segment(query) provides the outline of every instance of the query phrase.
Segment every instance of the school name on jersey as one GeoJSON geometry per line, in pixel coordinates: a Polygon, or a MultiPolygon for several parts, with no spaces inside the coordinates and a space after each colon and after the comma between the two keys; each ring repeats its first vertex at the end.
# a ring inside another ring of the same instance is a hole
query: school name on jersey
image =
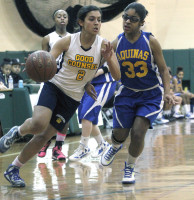
{"type": "Polygon", "coordinates": [[[118,57],[119,61],[124,60],[131,58],[135,58],[144,60],[148,60],[147,59],[149,55],[149,52],[147,51],[145,51],[137,49],[127,49],[129,50],[124,50],[119,52],[118,54],[117,52],[117,59],[118,57]]]}
{"type": "Polygon", "coordinates": [[[79,68],[86,69],[96,70],[98,67],[98,65],[93,63],[94,61],[94,57],[90,56],[85,56],[77,54],[75,57],[75,60],[69,59],[68,61],[68,65],[79,68]]]}

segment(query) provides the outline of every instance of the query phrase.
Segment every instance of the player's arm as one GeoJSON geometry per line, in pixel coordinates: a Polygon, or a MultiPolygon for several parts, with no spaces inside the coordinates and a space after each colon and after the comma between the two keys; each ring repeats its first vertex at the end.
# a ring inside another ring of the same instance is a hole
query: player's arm
{"type": "Polygon", "coordinates": [[[111,42],[111,44],[115,53],[117,45],[118,41],[118,38],[117,38],[111,42]]]}
{"type": "Polygon", "coordinates": [[[95,78],[103,74],[105,74],[109,72],[109,68],[106,62],[105,62],[100,69],[98,69],[94,77],[95,78]]]}
{"type": "Polygon", "coordinates": [[[57,59],[60,54],[67,51],[69,48],[70,43],[71,39],[71,36],[66,36],[68,37],[65,37],[57,41],[54,45],[50,52],[55,59],[57,59]]]}
{"type": "Polygon", "coordinates": [[[163,82],[164,90],[164,100],[168,101],[169,104],[175,103],[173,98],[170,92],[170,76],[169,71],[166,65],[162,51],[161,47],[158,41],[152,36],[150,36],[150,45],[153,53],[154,59],[154,61],[157,65],[163,82]]]}
{"type": "Polygon", "coordinates": [[[112,76],[116,81],[120,80],[121,76],[119,64],[115,53],[114,54],[113,48],[110,43],[111,42],[108,42],[104,40],[102,44],[102,47],[101,52],[104,59],[107,63],[108,67],[109,65],[109,70],[112,76]]]}
{"type": "Polygon", "coordinates": [[[50,50],[49,43],[50,39],[49,35],[45,35],[47,36],[43,37],[42,42],[42,50],[50,52],[48,51],[50,50]]]}
{"type": "Polygon", "coordinates": [[[175,93],[180,92],[182,92],[178,90],[178,83],[176,78],[173,79],[174,87],[174,92],[177,92],[175,93]]]}
{"type": "MultiPolygon", "coordinates": [[[[111,46],[112,46],[115,53],[117,45],[118,39],[118,38],[117,38],[111,42],[111,46]]],[[[102,65],[106,62],[104,58],[102,58],[102,62],[101,63],[102,65]]]]}

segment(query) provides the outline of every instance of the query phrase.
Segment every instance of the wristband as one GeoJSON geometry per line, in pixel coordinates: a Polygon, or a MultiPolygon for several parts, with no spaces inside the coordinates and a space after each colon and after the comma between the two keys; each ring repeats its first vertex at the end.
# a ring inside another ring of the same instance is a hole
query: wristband
{"type": "Polygon", "coordinates": [[[101,68],[103,70],[104,74],[107,73],[108,73],[109,69],[108,71],[108,67],[104,66],[101,68]]]}

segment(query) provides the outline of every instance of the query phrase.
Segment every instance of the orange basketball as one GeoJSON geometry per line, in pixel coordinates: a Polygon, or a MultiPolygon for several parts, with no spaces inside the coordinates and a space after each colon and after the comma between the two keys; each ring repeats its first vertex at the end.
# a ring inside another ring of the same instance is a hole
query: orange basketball
{"type": "Polygon", "coordinates": [[[38,50],[29,55],[29,56],[26,61],[26,71],[29,77],[30,78],[35,81],[38,82],[45,82],[49,80],[56,74],[57,70],[57,66],[55,58],[48,52],[47,51],[39,50],[38,50]]]}

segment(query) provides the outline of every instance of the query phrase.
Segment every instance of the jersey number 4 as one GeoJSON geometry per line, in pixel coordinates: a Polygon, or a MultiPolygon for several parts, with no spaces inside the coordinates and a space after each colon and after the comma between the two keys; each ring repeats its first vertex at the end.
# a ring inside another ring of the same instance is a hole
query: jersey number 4
{"type": "Polygon", "coordinates": [[[125,72],[125,73],[128,78],[135,78],[135,76],[139,77],[140,78],[146,76],[148,72],[147,63],[143,61],[138,61],[134,63],[134,64],[129,61],[124,61],[122,64],[123,67],[128,67],[127,70],[129,71],[125,72]],[[135,67],[139,67],[140,71],[136,73],[135,72],[135,67]]]}

